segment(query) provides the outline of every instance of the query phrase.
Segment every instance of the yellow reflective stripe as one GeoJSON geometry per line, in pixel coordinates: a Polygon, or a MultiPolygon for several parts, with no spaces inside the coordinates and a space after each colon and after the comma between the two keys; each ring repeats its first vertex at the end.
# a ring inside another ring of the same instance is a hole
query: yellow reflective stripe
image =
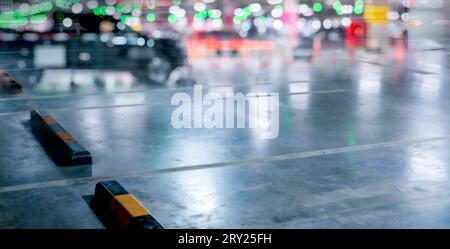
{"type": "Polygon", "coordinates": [[[131,218],[136,217],[142,216],[150,214],[148,210],[138,201],[130,194],[125,194],[123,195],[118,195],[114,196],[114,198],[125,210],[131,217],[131,218]]]}

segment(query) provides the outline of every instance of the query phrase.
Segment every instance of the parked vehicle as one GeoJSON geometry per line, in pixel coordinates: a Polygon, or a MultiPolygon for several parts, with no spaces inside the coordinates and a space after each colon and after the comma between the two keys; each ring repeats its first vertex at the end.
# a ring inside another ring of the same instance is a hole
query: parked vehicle
{"type": "Polygon", "coordinates": [[[313,51],[312,53],[313,47],[313,38],[309,37],[303,37],[299,39],[299,43],[294,49],[294,59],[300,59],[307,60],[311,60],[313,56],[313,51]]]}
{"type": "Polygon", "coordinates": [[[0,51],[8,51],[10,56],[22,61],[21,68],[36,69],[39,73],[48,68],[99,69],[128,69],[140,78],[145,78],[151,81],[161,83],[165,81],[173,70],[184,64],[185,52],[179,40],[161,37],[155,38],[135,31],[111,17],[86,14],[75,14],[59,12],[55,12],[52,27],[45,32],[13,31],[0,31],[0,51]]]}

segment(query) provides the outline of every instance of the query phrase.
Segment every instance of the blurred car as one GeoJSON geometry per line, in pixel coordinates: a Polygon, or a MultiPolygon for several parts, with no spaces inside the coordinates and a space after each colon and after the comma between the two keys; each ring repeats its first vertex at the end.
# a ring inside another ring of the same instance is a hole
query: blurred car
{"type": "Polygon", "coordinates": [[[294,49],[294,59],[298,59],[311,60],[313,56],[313,51],[312,53],[313,47],[313,38],[309,37],[302,37],[299,39],[299,43],[294,49]]]}
{"type": "Polygon", "coordinates": [[[231,55],[237,55],[239,51],[243,46],[244,40],[239,34],[233,31],[227,30],[223,30],[219,31],[203,31],[195,33],[191,36],[189,40],[194,43],[198,46],[202,46],[208,50],[214,52],[218,55],[222,55],[227,53],[231,53],[231,55]]]}
{"type": "Polygon", "coordinates": [[[336,27],[332,27],[328,29],[322,28],[316,35],[320,37],[322,40],[323,41],[331,43],[335,43],[336,42],[341,43],[345,40],[346,34],[346,30],[344,27],[340,26],[336,27]]]}
{"type": "Polygon", "coordinates": [[[165,81],[173,70],[184,64],[185,54],[179,40],[168,38],[153,38],[130,29],[129,27],[110,17],[104,17],[87,14],[75,14],[59,12],[55,12],[53,16],[54,22],[51,29],[44,32],[32,32],[24,31],[20,32],[6,31],[0,31],[0,37],[1,43],[0,50],[14,52],[18,53],[9,53],[22,63],[18,66],[22,69],[36,69],[39,75],[44,69],[53,68],[90,69],[124,69],[129,70],[139,78],[161,83],[165,81]]]}

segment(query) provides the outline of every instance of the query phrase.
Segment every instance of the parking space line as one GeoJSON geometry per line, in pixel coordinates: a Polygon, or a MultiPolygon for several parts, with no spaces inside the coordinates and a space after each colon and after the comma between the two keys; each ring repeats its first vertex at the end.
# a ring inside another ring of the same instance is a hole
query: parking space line
{"type": "Polygon", "coordinates": [[[168,168],[150,169],[107,176],[89,177],[85,177],[34,183],[0,187],[0,193],[12,192],[16,191],[47,188],[52,187],[62,187],[71,185],[88,184],[93,184],[102,181],[123,179],[137,177],[141,177],[153,175],[173,173],[189,171],[209,169],[231,167],[243,167],[254,166],[255,164],[296,159],[324,156],[352,152],[364,151],[417,144],[433,142],[446,140],[450,140],[450,135],[447,136],[433,137],[428,138],[392,141],[380,143],[361,145],[320,150],[277,155],[267,157],[252,159],[248,159],[228,161],[214,163],[185,166],[172,167],[168,168]]]}
{"type": "MultiPolygon", "coordinates": [[[[0,98],[0,101],[22,101],[27,100],[50,99],[54,98],[77,97],[101,95],[109,96],[119,94],[141,93],[164,92],[179,91],[184,90],[188,90],[193,89],[193,85],[189,87],[171,88],[142,89],[134,90],[128,90],[108,92],[90,92],[75,94],[66,94],[52,95],[32,96],[12,97],[8,97],[0,98]]],[[[304,80],[298,80],[294,81],[289,81],[282,83],[267,82],[255,83],[247,83],[231,84],[217,85],[203,86],[203,89],[209,89],[223,87],[233,87],[248,86],[271,85],[285,85],[299,83],[310,83],[310,81],[304,80]]]]}
{"type": "MultiPolygon", "coordinates": [[[[78,107],[56,108],[52,108],[46,109],[49,111],[63,112],[68,111],[79,111],[83,110],[102,109],[125,108],[134,107],[151,106],[166,105],[170,105],[170,100],[166,100],[168,101],[163,101],[148,103],[131,104],[117,105],[94,106],[90,107],[78,107]]],[[[346,90],[342,89],[331,89],[333,90],[310,91],[301,92],[287,93],[280,93],[279,96],[301,95],[314,94],[326,94],[346,92],[346,90]]],[[[7,112],[0,113],[0,116],[7,116],[12,115],[23,114],[28,112],[28,110],[25,111],[7,112]]],[[[263,96],[258,96],[261,97],[263,96]]]]}
{"type": "MultiPolygon", "coordinates": [[[[434,75],[438,73],[423,70],[412,68],[404,68],[403,70],[413,73],[417,74],[430,75],[434,75]]],[[[357,59],[359,62],[368,64],[377,66],[387,68],[385,67],[390,67],[386,64],[384,64],[379,62],[362,59],[357,59]]]]}

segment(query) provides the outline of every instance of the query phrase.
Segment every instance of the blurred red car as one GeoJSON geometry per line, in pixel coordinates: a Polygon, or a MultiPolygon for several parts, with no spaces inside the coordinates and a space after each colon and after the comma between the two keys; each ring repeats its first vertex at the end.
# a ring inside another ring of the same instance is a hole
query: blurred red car
{"type": "Polygon", "coordinates": [[[215,52],[218,56],[226,53],[230,53],[235,56],[242,48],[245,40],[236,33],[232,31],[228,31],[224,30],[225,31],[203,31],[195,33],[189,38],[190,43],[196,47],[202,47],[207,50],[215,52]]]}
{"type": "Polygon", "coordinates": [[[237,33],[233,31],[226,31],[203,31],[197,32],[188,38],[187,43],[187,48],[188,58],[202,58],[211,54],[215,54],[219,55],[230,54],[233,56],[239,55],[247,59],[252,53],[263,53],[269,57],[275,47],[275,43],[270,40],[259,38],[243,38],[237,33]]]}

